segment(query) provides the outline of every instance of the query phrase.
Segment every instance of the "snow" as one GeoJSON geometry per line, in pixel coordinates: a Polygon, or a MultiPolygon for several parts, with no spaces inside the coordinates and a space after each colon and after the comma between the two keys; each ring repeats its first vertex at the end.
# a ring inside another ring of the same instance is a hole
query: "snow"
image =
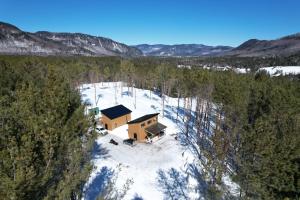
{"type": "Polygon", "coordinates": [[[292,75],[300,74],[300,66],[274,66],[270,67],[265,67],[258,69],[258,73],[260,71],[265,71],[271,75],[272,76],[276,76],[285,75],[294,74],[292,75]]]}
{"type": "Polygon", "coordinates": [[[113,50],[117,50],[121,52],[123,52],[122,48],[116,43],[114,42],[112,42],[113,46],[113,50]]]}
{"type": "Polygon", "coordinates": [[[189,65],[177,65],[177,68],[184,68],[191,69],[191,66],[189,65]]]}
{"type": "Polygon", "coordinates": [[[236,73],[241,74],[245,74],[251,71],[250,70],[249,68],[235,68],[233,69],[236,73]]]}
{"type": "MultiPolygon", "coordinates": [[[[114,170],[120,169],[116,183],[117,190],[121,190],[127,179],[132,179],[133,183],[131,186],[124,199],[133,199],[139,197],[145,200],[153,200],[166,199],[166,188],[178,181],[184,185],[188,199],[201,199],[201,195],[197,179],[197,175],[189,171],[190,168],[197,169],[198,166],[197,161],[189,149],[174,138],[180,130],[175,122],[176,116],[177,98],[165,97],[165,118],[160,113],[158,121],[167,126],[166,134],[157,141],[151,144],[139,143],[132,147],[122,143],[123,140],[128,138],[127,130],[128,126],[124,125],[110,132],[105,136],[99,136],[96,141],[96,148],[94,150],[92,162],[94,167],[88,181],[85,186],[85,194],[83,199],[95,199],[97,195],[103,187],[106,178],[111,178],[114,170]],[[110,139],[113,139],[119,143],[117,146],[109,143],[110,139]],[[177,179],[171,175],[178,173],[177,179]],[[170,184],[161,185],[162,182],[167,182],[170,184]]],[[[121,95],[121,82],[107,83],[87,84],[81,85],[82,100],[91,102],[93,108],[97,100],[100,109],[104,109],[121,103],[132,111],[132,120],[146,114],[161,112],[161,98],[156,94],[147,90],[123,87],[123,95],[121,95]],[[134,101],[135,91],[136,93],[136,109],[134,101]],[[96,96],[100,98],[95,100],[95,87],[96,85],[96,96]]],[[[184,108],[184,102],[180,98],[180,107],[184,108]]],[[[228,184],[234,186],[231,182],[227,180],[228,184]]],[[[173,192],[179,188],[171,188],[173,192]]],[[[183,197],[177,196],[177,200],[183,197]]]]}
{"type": "MultiPolygon", "coordinates": [[[[257,72],[261,71],[265,71],[272,76],[288,75],[291,74],[295,75],[300,74],[300,66],[274,66],[270,67],[263,67],[257,70],[257,72]]],[[[205,65],[204,64],[203,69],[207,69],[209,70],[211,69],[219,71],[226,71],[231,69],[238,74],[246,74],[251,72],[250,68],[240,68],[236,67],[236,68],[228,66],[223,67],[221,66],[209,66],[205,65]]]]}
{"type": "Polygon", "coordinates": [[[154,51],[160,50],[162,48],[160,47],[155,47],[150,50],[149,51],[149,52],[154,51]]]}

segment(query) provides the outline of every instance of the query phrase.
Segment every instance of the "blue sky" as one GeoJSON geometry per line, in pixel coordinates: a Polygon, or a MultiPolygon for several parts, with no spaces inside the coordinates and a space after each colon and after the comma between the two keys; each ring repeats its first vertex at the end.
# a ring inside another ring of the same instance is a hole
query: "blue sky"
{"type": "Polygon", "coordinates": [[[32,32],[43,30],[58,32],[80,32],[100,36],[108,37],[120,42],[132,45],[145,43],[154,44],[159,43],[168,44],[191,43],[198,43],[210,45],[227,45],[236,46],[247,40],[252,38],[265,39],[273,39],[298,32],[300,32],[300,0],[184,0],[67,0],[0,0],[0,21],[11,23],[17,26],[23,30],[32,32]]]}

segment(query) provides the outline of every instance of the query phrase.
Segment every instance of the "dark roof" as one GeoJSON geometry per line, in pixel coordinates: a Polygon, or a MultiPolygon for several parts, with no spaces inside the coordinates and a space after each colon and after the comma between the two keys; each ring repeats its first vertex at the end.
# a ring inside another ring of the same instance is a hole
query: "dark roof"
{"type": "Polygon", "coordinates": [[[124,106],[122,105],[118,105],[113,107],[112,107],[102,110],[101,109],[101,113],[111,119],[114,119],[130,113],[133,112],[124,106]]]}
{"type": "Polygon", "coordinates": [[[145,115],[143,116],[133,120],[127,123],[130,124],[139,123],[147,120],[155,116],[159,115],[159,113],[153,113],[155,114],[151,114],[145,115]]]}
{"type": "Polygon", "coordinates": [[[145,128],[146,132],[148,132],[154,135],[159,133],[166,128],[167,128],[166,126],[160,123],[156,123],[158,124],[151,125],[151,126],[146,128],[146,130],[145,128]]]}

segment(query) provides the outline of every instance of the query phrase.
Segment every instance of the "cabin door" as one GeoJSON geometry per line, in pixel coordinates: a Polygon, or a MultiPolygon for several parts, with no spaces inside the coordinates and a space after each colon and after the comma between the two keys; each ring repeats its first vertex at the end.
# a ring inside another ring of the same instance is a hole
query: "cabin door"
{"type": "Polygon", "coordinates": [[[109,125],[105,124],[105,129],[108,130],[108,126],[109,125]]]}
{"type": "Polygon", "coordinates": [[[138,134],[134,133],[134,139],[137,140],[137,135],[138,134]]]}

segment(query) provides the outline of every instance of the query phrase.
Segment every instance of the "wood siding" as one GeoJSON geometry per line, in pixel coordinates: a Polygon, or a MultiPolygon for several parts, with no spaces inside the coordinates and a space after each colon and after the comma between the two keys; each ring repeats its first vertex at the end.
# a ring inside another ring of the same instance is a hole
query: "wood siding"
{"type": "Polygon", "coordinates": [[[146,128],[158,122],[158,116],[155,116],[151,118],[139,123],[129,124],[128,125],[128,134],[129,138],[134,139],[134,134],[137,134],[137,141],[142,142],[146,141],[147,132],[146,134],[145,129],[146,128]],[[149,123],[147,122],[151,120],[151,123],[149,123]],[[143,128],[142,125],[142,124],[144,124],[143,128]]]}
{"type": "Polygon", "coordinates": [[[131,120],[131,114],[124,115],[120,117],[113,119],[108,118],[108,117],[103,114],[102,113],[101,122],[104,128],[106,128],[108,130],[112,130],[123,125],[127,124],[127,122],[131,120]]]}

